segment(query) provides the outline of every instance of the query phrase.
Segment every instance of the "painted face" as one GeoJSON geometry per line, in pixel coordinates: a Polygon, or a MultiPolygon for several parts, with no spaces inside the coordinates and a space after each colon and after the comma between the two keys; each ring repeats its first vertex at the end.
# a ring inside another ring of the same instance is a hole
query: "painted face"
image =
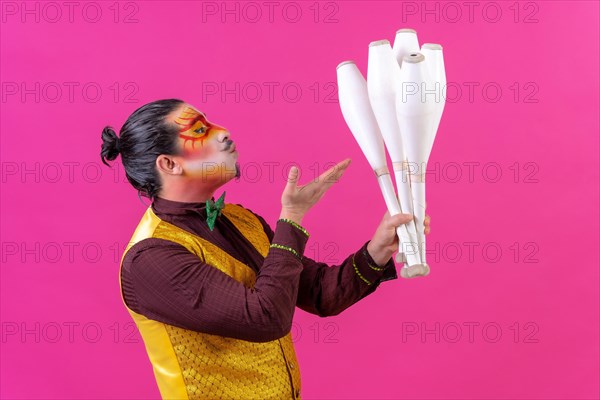
{"type": "Polygon", "coordinates": [[[207,179],[229,180],[231,176],[239,177],[239,167],[237,163],[237,151],[231,152],[227,149],[234,145],[229,141],[221,142],[218,136],[228,132],[226,128],[207,121],[206,115],[187,104],[173,121],[178,128],[179,142],[183,153],[185,169],[188,175],[194,177],[201,177],[207,179]]]}
{"type": "Polygon", "coordinates": [[[205,115],[201,113],[192,107],[186,106],[176,118],[174,122],[179,127],[179,135],[181,147],[186,155],[192,155],[197,156],[204,155],[208,156],[209,149],[204,147],[205,141],[211,139],[220,131],[227,131],[222,127],[211,123],[207,120],[205,115]]]}

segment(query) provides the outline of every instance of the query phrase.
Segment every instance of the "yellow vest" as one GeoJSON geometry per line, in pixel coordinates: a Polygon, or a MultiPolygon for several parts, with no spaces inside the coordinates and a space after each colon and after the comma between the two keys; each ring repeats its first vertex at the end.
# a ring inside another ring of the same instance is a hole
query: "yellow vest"
{"type": "MultiPolygon", "coordinates": [[[[203,333],[174,326],[150,319],[129,309],[121,293],[122,300],[137,326],[143,339],[163,399],[300,399],[301,377],[290,332],[282,338],[267,342],[253,342],[203,333]]],[[[121,266],[126,253],[136,243],[147,238],[160,238],[181,244],[202,261],[220,270],[249,288],[255,285],[255,272],[250,267],[234,258],[210,242],[161,219],[148,207],[123,255],[121,266]]],[[[234,204],[225,204],[222,212],[264,257],[268,254],[270,243],[259,220],[247,210],[234,204]]],[[[121,276],[119,272],[119,283],[121,286],[121,276]]]]}

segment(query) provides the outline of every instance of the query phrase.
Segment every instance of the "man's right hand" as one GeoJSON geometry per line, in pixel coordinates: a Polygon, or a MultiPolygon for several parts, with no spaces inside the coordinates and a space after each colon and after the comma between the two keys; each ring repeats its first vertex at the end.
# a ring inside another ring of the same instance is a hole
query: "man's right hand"
{"type": "Polygon", "coordinates": [[[302,219],[306,213],[313,205],[317,203],[333,183],[337,182],[351,162],[351,159],[345,159],[329,169],[322,174],[316,179],[303,186],[297,186],[299,174],[297,167],[293,166],[289,171],[287,183],[282,195],[282,209],[280,217],[289,219],[301,225],[302,219]]]}

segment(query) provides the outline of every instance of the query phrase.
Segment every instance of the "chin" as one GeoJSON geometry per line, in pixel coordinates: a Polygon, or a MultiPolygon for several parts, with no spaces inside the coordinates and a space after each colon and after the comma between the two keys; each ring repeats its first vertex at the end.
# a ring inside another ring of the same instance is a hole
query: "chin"
{"type": "Polygon", "coordinates": [[[222,178],[223,184],[224,184],[234,179],[239,180],[239,179],[241,175],[241,170],[239,162],[235,161],[233,164],[229,163],[224,164],[228,166],[222,170],[223,172],[222,178]]]}

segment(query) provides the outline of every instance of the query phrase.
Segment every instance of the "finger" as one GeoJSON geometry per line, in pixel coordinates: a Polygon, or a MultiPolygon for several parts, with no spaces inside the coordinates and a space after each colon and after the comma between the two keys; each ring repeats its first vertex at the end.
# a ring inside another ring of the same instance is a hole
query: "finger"
{"type": "Polygon", "coordinates": [[[304,187],[308,186],[312,188],[319,198],[335,183],[336,183],[343,174],[346,169],[352,160],[348,159],[345,159],[320,175],[317,179],[304,186],[304,187]]]}
{"type": "Polygon", "coordinates": [[[426,227],[424,231],[424,234],[427,235],[430,233],[430,228],[428,227],[426,227]]]}
{"type": "Polygon", "coordinates": [[[338,163],[323,173],[317,178],[316,183],[329,184],[329,186],[337,181],[342,175],[351,162],[351,159],[348,158],[338,163]]]}
{"type": "Polygon", "coordinates": [[[412,220],[413,218],[414,217],[410,214],[406,214],[401,213],[393,215],[389,218],[387,222],[389,226],[396,227],[406,223],[412,220]]]}
{"type": "Polygon", "coordinates": [[[288,178],[285,190],[287,191],[296,189],[299,176],[299,171],[297,167],[296,166],[292,166],[288,174],[288,178]]]}
{"type": "Polygon", "coordinates": [[[424,225],[427,226],[425,227],[430,226],[430,221],[431,219],[429,215],[427,215],[425,216],[424,225]]]}
{"type": "Polygon", "coordinates": [[[406,263],[407,261],[404,253],[400,252],[399,251],[396,255],[395,259],[396,263],[406,263]]]}

